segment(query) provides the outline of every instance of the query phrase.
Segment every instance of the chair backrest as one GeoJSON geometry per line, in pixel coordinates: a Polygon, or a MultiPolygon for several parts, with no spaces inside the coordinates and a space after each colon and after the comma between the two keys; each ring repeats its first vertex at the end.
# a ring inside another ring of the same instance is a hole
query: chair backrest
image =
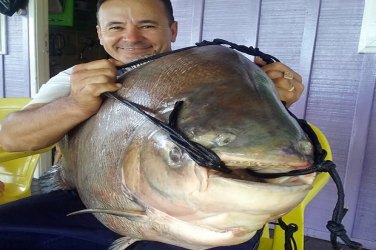
{"type": "Polygon", "coordinates": [[[25,106],[29,101],[30,103],[31,98],[0,98],[0,121],[2,121],[7,115],[11,113],[19,110],[25,106]]]}
{"type": "MultiPolygon", "coordinates": [[[[304,215],[305,209],[307,205],[320,191],[327,183],[331,176],[327,173],[319,173],[316,178],[313,184],[313,188],[309,192],[303,201],[296,207],[291,211],[282,217],[282,220],[287,224],[293,223],[298,226],[298,230],[293,236],[296,242],[298,250],[304,250],[304,215]]],[[[285,232],[280,226],[276,225],[274,226],[273,237],[270,236],[269,231],[269,225],[265,225],[263,233],[258,250],[279,250],[284,249],[285,239],[285,232]]],[[[318,138],[322,148],[326,150],[327,152],[326,160],[332,160],[332,154],[330,146],[328,141],[324,134],[314,125],[310,124],[312,128],[316,134],[318,138]]]]}
{"type": "MultiPolygon", "coordinates": [[[[36,167],[40,158],[39,152],[46,151],[44,150],[33,152],[17,152],[11,153],[0,150],[0,181],[4,182],[5,186],[4,196],[0,196],[0,205],[12,201],[25,197],[30,196],[30,187],[32,178],[36,167]]],[[[18,110],[25,106],[31,99],[29,98],[0,98],[0,122],[9,114],[18,110]]]]}

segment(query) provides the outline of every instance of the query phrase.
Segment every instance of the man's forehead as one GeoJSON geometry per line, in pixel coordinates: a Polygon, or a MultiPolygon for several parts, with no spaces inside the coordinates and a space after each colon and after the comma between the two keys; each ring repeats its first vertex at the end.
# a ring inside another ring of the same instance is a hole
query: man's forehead
{"type": "Polygon", "coordinates": [[[150,0],[112,0],[104,2],[98,12],[98,19],[99,23],[104,24],[111,22],[115,22],[126,23],[131,21],[134,22],[143,22],[148,21],[159,22],[163,22],[160,20],[167,19],[167,17],[164,8],[160,1],[150,0]],[[145,2],[146,4],[142,4],[145,2]]]}

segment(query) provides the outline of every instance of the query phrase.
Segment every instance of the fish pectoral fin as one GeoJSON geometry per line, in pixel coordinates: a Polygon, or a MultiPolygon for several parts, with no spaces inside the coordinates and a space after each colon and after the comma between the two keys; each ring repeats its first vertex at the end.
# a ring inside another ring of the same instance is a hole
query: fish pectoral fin
{"type": "Polygon", "coordinates": [[[127,248],[135,242],[140,240],[138,239],[134,239],[127,237],[122,237],[113,242],[109,248],[107,249],[110,250],[123,250],[127,248]]]}
{"type": "Polygon", "coordinates": [[[145,211],[133,210],[121,211],[117,210],[105,209],[84,209],[75,212],[69,213],[67,216],[82,214],[89,213],[100,213],[112,215],[122,217],[124,217],[130,220],[142,219],[147,217],[145,211]]]}

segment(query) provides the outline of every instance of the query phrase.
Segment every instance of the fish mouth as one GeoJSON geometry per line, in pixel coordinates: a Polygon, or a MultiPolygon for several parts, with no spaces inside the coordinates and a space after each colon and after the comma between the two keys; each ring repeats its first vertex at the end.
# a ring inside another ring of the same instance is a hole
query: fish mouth
{"type": "Polygon", "coordinates": [[[226,160],[225,164],[227,168],[232,171],[229,173],[220,172],[215,170],[208,170],[208,177],[219,177],[236,180],[237,181],[249,182],[266,183],[287,186],[307,185],[311,185],[315,179],[316,173],[309,174],[296,176],[287,176],[275,178],[262,178],[258,177],[255,173],[285,173],[294,170],[301,169],[305,169],[312,165],[307,162],[300,164],[295,164],[291,165],[271,162],[269,163],[265,163],[250,161],[242,160],[244,161],[234,160],[226,160]]]}
{"type": "Polygon", "coordinates": [[[264,179],[257,177],[253,175],[246,169],[231,169],[233,170],[229,173],[219,172],[218,171],[209,169],[208,172],[208,177],[221,177],[231,179],[244,181],[251,182],[256,182],[265,183],[266,181],[264,179]]]}

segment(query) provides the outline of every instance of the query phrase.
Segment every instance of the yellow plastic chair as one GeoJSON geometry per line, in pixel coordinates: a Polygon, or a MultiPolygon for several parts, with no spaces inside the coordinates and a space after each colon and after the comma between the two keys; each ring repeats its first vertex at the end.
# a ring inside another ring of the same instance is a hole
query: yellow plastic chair
{"type": "MultiPolygon", "coordinates": [[[[287,225],[293,223],[298,226],[298,230],[293,236],[296,242],[298,250],[304,250],[304,212],[307,205],[320,191],[327,183],[330,177],[329,173],[319,173],[314,182],[313,187],[308,193],[304,200],[296,207],[291,211],[282,217],[282,219],[287,225]]],[[[269,224],[265,225],[258,250],[283,250],[285,242],[285,232],[280,226],[276,225],[274,227],[273,238],[269,233],[269,224]]],[[[310,124],[317,136],[322,148],[326,150],[327,152],[326,160],[332,160],[332,154],[329,143],[327,139],[323,133],[316,127],[314,125],[310,124]]]]}
{"type": "MultiPolygon", "coordinates": [[[[0,197],[0,205],[12,201],[25,197],[30,196],[30,186],[33,175],[40,158],[40,153],[50,150],[52,148],[46,148],[46,149],[30,152],[6,152],[0,149],[0,179],[5,185],[4,195],[0,197]]],[[[9,114],[18,110],[25,106],[31,99],[29,98],[0,98],[0,122],[9,114]]]]}

